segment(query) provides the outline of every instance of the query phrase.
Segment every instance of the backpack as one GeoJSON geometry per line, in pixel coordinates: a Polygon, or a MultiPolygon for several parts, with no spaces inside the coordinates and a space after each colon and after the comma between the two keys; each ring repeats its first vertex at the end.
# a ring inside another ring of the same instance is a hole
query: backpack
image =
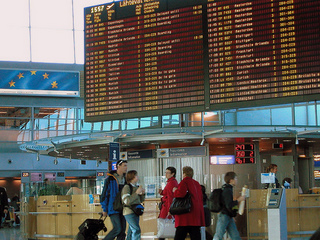
{"type": "Polygon", "coordinates": [[[100,203],[104,201],[106,196],[107,186],[109,183],[109,177],[105,179],[104,184],[103,190],[100,196],[100,203]]]}
{"type": "MultiPolygon", "coordinates": [[[[138,216],[142,215],[144,212],[144,206],[143,208],[142,204],[134,204],[127,207],[131,207],[129,208],[138,216]]],[[[133,189],[133,188],[131,184],[126,184],[129,185],[130,189],[130,195],[132,195],[133,189]]]]}
{"type": "Polygon", "coordinates": [[[223,192],[222,188],[217,188],[212,191],[209,197],[208,206],[211,212],[215,212],[217,213],[221,211],[223,207],[222,198],[222,192],[223,192]]]}

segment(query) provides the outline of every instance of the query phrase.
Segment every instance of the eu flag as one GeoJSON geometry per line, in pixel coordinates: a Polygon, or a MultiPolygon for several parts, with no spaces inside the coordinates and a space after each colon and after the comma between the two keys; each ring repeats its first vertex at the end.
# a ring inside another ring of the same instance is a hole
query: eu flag
{"type": "Polygon", "coordinates": [[[0,69],[0,94],[19,95],[34,95],[51,96],[72,97],[79,96],[79,72],[62,72],[56,71],[34,70],[18,70],[0,69]]]}

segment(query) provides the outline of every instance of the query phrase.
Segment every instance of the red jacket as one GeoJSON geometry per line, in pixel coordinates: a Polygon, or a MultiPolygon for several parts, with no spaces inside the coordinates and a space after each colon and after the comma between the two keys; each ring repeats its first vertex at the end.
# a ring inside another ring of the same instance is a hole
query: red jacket
{"type": "MultiPolygon", "coordinates": [[[[178,187],[178,183],[176,179],[173,177],[171,177],[171,178],[167,180],[167,183],[165,187],[161,193],[162,196],[163,194],[162,201],[163,203],[160,211],[159,218],[166,218],[168,214],[170,206],[174,197],[173,196],[173,191],[172,191],[174,187],[178,187]]],[[[171,218],[171,217],[172,216],[168,217],[171,218]]]]}
{"type": "Polygon", "coordinates": [[[185,177],[180,183],[177,190],[174,193],[174,197],[184,197],[188,191],[191,196],[192,206],[191,208],[191,212],[185,214],[179,215],[175,215],[175,227],[184,226],[205,226],[204,210],[203,201],[202,189],[199,183],[191,178],[189,177],[185,177]]]}

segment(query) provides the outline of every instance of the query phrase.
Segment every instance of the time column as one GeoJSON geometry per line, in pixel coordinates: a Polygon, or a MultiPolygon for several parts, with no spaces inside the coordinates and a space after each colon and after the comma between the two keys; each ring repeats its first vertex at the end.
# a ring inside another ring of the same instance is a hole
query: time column
{"type": "Polygon", "coordinates": [[[233,82],[235,80],[232,71],[234,70],[232,64],[233,57],[232,56],[232,36],[233,32],[232,27],[233,20],[232,19],[232,12],[229,5],[217,6],[217,3],[208,3],[208,31],[209,53],[209,68],[210,90],[210,96],[215,99],[210,100],[210,103],[223,103],[231,101],[234,95],[233,82]],[[227,90],[229,92],[224,92],[227,90]]]}

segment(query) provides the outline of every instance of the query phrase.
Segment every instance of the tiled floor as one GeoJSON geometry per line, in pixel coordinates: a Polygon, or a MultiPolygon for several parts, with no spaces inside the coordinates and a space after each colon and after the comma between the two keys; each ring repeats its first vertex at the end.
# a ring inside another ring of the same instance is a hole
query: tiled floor
{"type": "Polygon", "coordinates": [[[17,227],[13,227],[9,228],[9,227],[0,228],[0,239],[3,240],[23,240],[23,238],[20,233],[20,229],[18,225],[17,227]]]}

